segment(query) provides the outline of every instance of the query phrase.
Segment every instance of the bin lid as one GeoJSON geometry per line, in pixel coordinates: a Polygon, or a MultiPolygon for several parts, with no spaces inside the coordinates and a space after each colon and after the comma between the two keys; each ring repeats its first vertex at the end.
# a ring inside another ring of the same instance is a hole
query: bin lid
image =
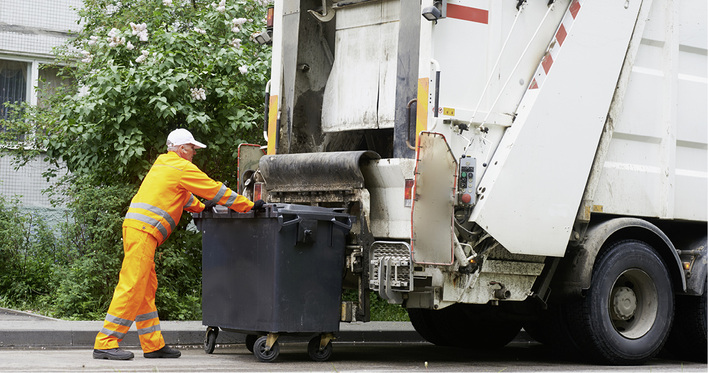
{"type": "Polygon", "coordinates": [[[285,215],[296,215],[306,219],[321,220],[325,220],[329,221],[335,218],[351,218],[351,216],[343,212],[339,209],[316,206],[293,204],[287,204],[278,203],[274,204],[268,204],[264,205],[266,211],[256,213],[252,211],[245,213],[238,213],[226,208],[223,206],[216,206],[214,211],[205,211],[191,214],[195,219],[212,218],[248,218],[261,217],[272,218],[285,215]]]}

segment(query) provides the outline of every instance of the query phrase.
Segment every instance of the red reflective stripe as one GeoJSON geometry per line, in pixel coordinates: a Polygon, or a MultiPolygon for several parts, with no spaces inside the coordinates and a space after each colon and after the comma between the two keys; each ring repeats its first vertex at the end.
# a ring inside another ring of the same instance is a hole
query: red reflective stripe
{"type": "Polygon", "coordinates": [[[538,89],[538,85],[536,79],[533,79],[532,83],[529,88],[530,89],[538,89]]]}
{"type": "Polygon", "coordinates": [[[547,75],[553,63],[553,59],[550,53],[547,53],[543,60],[542,65],[545,72],[547,75]]]}
{"type": "Polygon", "coordinates": [[[561,24],[556,34],[556,38],[558,41],[561,47],[567,35],[567,32],[563,24],[561,24]]]}
{"type": "Polygon", "coordinates": [[[578,0],[574,0],[569,9],[570,12],[574,20],[576,18],[581,6],[578,0]]]}
{"type": "Polygon", "coordinates": [[[469,7],[453,4],[447,4],[447,17],[452,18],[474,22],[488,24],[488,11],[481,9],[469,7]]]}

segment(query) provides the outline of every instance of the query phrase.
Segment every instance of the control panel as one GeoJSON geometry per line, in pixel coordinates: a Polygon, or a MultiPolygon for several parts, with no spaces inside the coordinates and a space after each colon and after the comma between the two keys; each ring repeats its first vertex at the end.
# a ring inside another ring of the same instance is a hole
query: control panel
{"type": "Polygon", "coordinates": [[[475,176],[476,158],[462,156],[459,162],[458,183],[458,203],[461,204],[471,205],[475,203],[475,176]]]}

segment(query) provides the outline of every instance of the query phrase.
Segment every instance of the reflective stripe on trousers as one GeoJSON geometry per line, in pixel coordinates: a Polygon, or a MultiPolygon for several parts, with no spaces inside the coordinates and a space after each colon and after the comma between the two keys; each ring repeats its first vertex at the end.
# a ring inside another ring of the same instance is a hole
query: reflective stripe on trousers
{"type": "Polygon", "coordinates": [[[142,349],[146,353],[158,350],[165,345],[160,328],[160,324],[155,304],[155,292],[157,288],[157,280],[153,260],[158,241],[151,235],[133,228],[123,227],[124,250],[125,254],[117,286],[102,329],[98,334],[94,345],[94,349],[105,349],[118,348],[120,342],[125,336],[133,322],[135,320],[142,349]]]}

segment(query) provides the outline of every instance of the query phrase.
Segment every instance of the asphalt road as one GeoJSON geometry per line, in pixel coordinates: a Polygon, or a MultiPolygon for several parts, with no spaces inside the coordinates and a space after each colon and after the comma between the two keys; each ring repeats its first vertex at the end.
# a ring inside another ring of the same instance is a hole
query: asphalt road
{"type": "Polygon", "coordinates": [[[7,372],[235,372],[423,372],[611,372],[699,372],[704,373],[708,370],[706,364],[679,361],[662,358],[653,359],[647,365],[628,367],[598,366],[568,361],[541,345],[533,342],[513,342],[505,348],[490,352],[477,352],[459,349],[438,347],[425,343],[335,343],[331,360],[322,363],[312,362],[306,354],[306,343],[293,342],[281,344],[281,353],[274,362],[268,363],[259,362],[243,345],[231,345],[227,347],[218,347],[213,354],[206,354],[201,348],[181,349],[183,356],[178,359],[145,359],[139,349],[131,349],[137,356],[131,361],[94,360],[89,349],[63,349],[53,350],[31,349],[0,349],[0,372],[7,372]]]}

